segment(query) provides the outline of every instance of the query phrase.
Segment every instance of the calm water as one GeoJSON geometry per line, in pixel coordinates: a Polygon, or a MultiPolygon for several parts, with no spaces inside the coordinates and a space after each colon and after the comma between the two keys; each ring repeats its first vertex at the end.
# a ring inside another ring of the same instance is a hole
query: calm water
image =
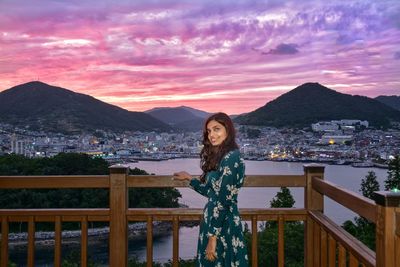
{"type": "MultiPolygon", "coordinates": [[[[325,165],[325,179],[355,192],[359,192],[361,180],[367,175],[368,171],[373,170],[376,174],[383,190],[383,182],[386,178],[387,174],[387,170],[374,168],[354,168],[350,166],[329,165],[325,165]]],[[[165,161],[156,162],[144,161],[130,164],[131,167],[137,167],[145,170],[149,173],[153,173],[157,175],[168,175],[180,170],[184,170],[194,174],[200,174],[199,160],[195,159],[176,159],[165,161]]],[[[266,161],[246,161],[246,174],[303,174],[303,163],[274,162],[266,161]]],[[[270,202],[280,188],[242,188],[239,193],[238,203],[240,208],[258,208],[269,207],[270,202]]],[[[195,257],[197,243],[198,227],[182,227],[180,230],[180,257],[184,259],[189,259],[195,257]]],[[[154,239],[153,255],[155,261],[165,262],[172,257],[172,235],[154,239]]],[[[346,220],[352,219],[356,214],[346,209],[340,205],[328,199],[325,199],[325,214],[337,223],[341,224],[346,220]]],[[[206,199],[189,188],[179,188],[182,195],[181,202],[193,208],[202,208],[206,202],[206,199]]],[[[129,244],[129,256],[135,256],[144,261],[146,257],[146,246],[145,242],[135,242],[129,244]]],[[[106,262],[108,250],[107,246],[89,248],[89,256],[99,262],[106,262]]],[[[45,252],[37,251],[36,255],[37,259],[37,266],[52,266],[53,251],[45,252]],[[46,260],[47,254],[51,254],[51,258],[46,260]]],[[[302,188],[291,188],[291,192],[295,199],[295,207],[304,207],[303,199],[304,195],[302,188]]],[[[10,257],[16,260],[21,256],[10,257]]]]}

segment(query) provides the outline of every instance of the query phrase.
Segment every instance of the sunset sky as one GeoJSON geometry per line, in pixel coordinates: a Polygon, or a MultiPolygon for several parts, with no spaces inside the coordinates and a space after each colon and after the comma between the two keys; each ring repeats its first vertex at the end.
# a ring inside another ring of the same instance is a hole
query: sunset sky
{"type": "Polygon", "coordinates": [[[250,112],[305,82],[317,82],[340,92],[374,97],[380,95],[400,95],[400,0],[338,1],[299,0],[287,1],[240,1],[214,0],[210,1],[190,0],[184,1],[162,0],[158,1],[82,0],[0,0],[0,92],[19,84],[35,80],[90,95],[105,102],[117,105],[132,111],[142,111],[157,107],[172,107],[184,105],[210,112],[223,111],[232,114],[250,112]]]}

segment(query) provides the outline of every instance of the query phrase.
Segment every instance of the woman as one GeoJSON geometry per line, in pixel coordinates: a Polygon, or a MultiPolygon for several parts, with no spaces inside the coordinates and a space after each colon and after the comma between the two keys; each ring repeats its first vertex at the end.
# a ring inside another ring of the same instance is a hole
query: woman
{"type": "Polygon", "coordinates": [[[235,140],[235,130],[232,122],[228,115],[224,113],[217,113],[207,118],[203,131],[203,148],[200,154],[202,174],[200,180],[192,177],[189,173],[182,171],[174,174],[174,179],[181,180],[189,180],[191,188],[209,199],[204,209],[204,216],[200,226],[196,266],[207,266],[228,267],[237,266],[244,267],[248,266],[248,258],[243,235],[243,226],[241,222],[237,205],[238,190],[243,184],[245,167],[235,140]]]}

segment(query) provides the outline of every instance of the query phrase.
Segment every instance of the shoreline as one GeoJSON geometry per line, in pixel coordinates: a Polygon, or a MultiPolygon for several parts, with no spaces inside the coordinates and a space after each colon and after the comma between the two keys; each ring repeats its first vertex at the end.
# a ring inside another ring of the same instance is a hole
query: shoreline
{"type": "MultiPolygon", "coordinates": [[[[147,223],[141,222],[133,223],[128,224],[128,241],[142,241],[147,239],[147,223]]],[[[44,231],[42,232],[35,232],[35,247],[38,249],[47,249],[55,246],[55,231],[44,231]]],[[[25,251],[28,245],[28,232],[23,232],[21,233],[9,233],[9,249],[16,251],[25,251]]],[[[104,227],[100,228],[92,228],[88,229],[88,244],[92,245],[94,244],[103,243],[108,240],[109,232],[109,227],[104,227]]],[[[81,230],[66,230],[61,232],[62,246],[69,247],[80,246],[81,242],[81,230]]],[[[161,237],[170,234],[172,230],[172,222],[156,221],[153,224],[153,238],[161,237]]],[[[196,225],[195,223],[185,222],[180,225],[190,227],[196,225]]]]}
{"type": "MultiPolygon", "coordinates": [[[[302,163],[316,163],[341,166],[342,165],[349,165],[355,168],[375,168],[388,169],[388,164],[373,162],[370,160],[361,161],[356,159],[350,159],[346,160],[338,159],[326,159],[322,158],[318,159],[305,159],[307,158],[299,159],[292,158],[286,159],[272,159],[261,157],[254,157],[244,156],[244,160],[251,161],[262,161],[279,162],[302,163]]],[[[117,164],[131,164],[138,163],[141,161],[155,161],[153,162],[161,161],[165,161],[177,159],[197,159],[197,157],[172,157],[170,158],[165,158],[159,159],[147,158],[141,159],[137,158],[134,162],[128,160],[128,161],[121,159],[117,164]]]]}

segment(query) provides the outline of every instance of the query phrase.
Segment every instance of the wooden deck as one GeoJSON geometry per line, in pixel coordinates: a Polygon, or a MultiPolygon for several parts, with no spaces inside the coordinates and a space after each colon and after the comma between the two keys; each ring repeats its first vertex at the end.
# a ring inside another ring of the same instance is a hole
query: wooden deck
{"type": "MultiPolygon", "coordinates": [[[[304,173],[297,175],[247,175],[244,187],[304,187],[304,208],[272,209],[249,208],[240,210],[243,219],[251,222],[252,238],[252,248],[257,247],[257,222],[262,221],[278,221],[278,267],[284,267],[284,221],[304,221],[305,250],[304,266],[311,267],[330,266],[364,266],[391,267],[400,266],[400,196],[390,195],[391,201],[382,201],[378,204],[360,195],[324,180],[324,166],[311,164],[304,166],[304,173]],[[376,224],[376,252],[372,251],[337,225],[324,214],[323,196],[330,198],[376,224]]],[[[89,209],[20,209],[16,210],[0,209],[1,227],[1,267],[8,266],[8,238],[10,222],[28,222],[27,264],[34,267],[35,239],[35,222],[53,222],[55,227],[54,266],[61,266],[61,228],[62,222],[72,221],[81,223],[81,266],[87,266],[88,223],[94,221],[108,222],[110,226],[109,247],[109,265],[117,267],[127,266],[128,252],[128,232],[127,227],[129,222],[140,221],[147,222],[147,266],[152,266],[153,252],[153,221],[171,221],[173,234],[173,266],[178,266],[179,252],[179,222],[184,221],[201,220],[202,210],[189,208],[170,209],[134,209],[128,207],[128,189],[132,187],[188,187],[187,182],[172,181],[170,176],[138,176],[127,175],[128,169],[123,166],[111,166],[109,175],[97,176],[0,176],[0,189],[73,188],[107,188],[110,192],[109,208],[89,209]]],[[[251,253],[253,267],[257,266],[257,250],[253,249],[251,253]]],[[[381,200],[389,197],[387,192],[379,192],[381,200]]]]}

